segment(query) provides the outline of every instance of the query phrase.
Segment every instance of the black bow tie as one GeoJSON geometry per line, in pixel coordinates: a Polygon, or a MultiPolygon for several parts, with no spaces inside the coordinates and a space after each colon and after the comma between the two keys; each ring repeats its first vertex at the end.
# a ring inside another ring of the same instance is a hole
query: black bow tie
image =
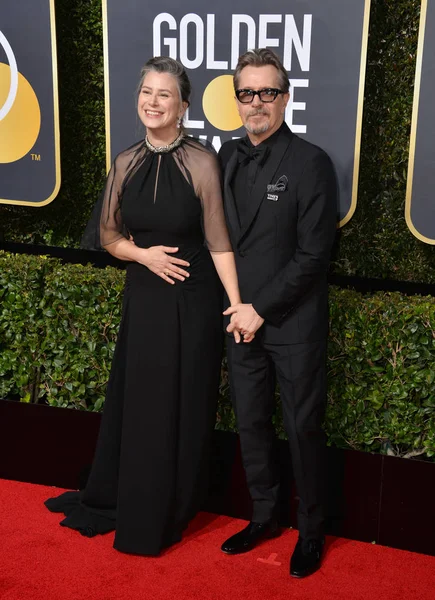
{"type": "Polygon", "coordinates": [[[270,150],[268,146],[264,145],[256,146],[249,146],[243,141],[238,144],[237,148],[238,152],[238,159],[239,163],[248,162],[251,160],[255,160],[259,166],[263,166],[266,160],[270,150]]]}

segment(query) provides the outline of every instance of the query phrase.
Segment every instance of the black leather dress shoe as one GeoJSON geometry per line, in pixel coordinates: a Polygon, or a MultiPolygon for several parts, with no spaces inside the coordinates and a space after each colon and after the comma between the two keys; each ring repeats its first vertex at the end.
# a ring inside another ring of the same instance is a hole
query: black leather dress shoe
{"type": "Polygon", "coordinates": [[[300,536],[292,556],[290,564],[290,575],[296,578],[302,578],[310,575],[319,569],[320,566],[324,543],[324,538],[320,539],[315,539],[303,540],[300,536]]]}
{"type": "Polygon", "coordinates": [[[250,550],[263,540],[277,537],[280,533],[277,523],[274,519],[265,523],[260,523],[250,522],[246,528],[229,538],[222,544],[221,549],[225,554],[237,554],[246,552],[250,550]]]}

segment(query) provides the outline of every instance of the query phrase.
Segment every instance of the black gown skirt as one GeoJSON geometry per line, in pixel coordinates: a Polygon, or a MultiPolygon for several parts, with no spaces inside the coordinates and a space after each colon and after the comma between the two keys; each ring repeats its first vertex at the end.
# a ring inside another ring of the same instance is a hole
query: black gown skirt
{"type": "Polygon", "coordinates": [[[182,532],[198,510],[204,494],[211,435],[215,419],[220,373],[222,345],[222,290],[209,252],[204,245],[201,204],[171,155],[151,156],[132,178],[123,194],[122,217],[138,246],[145,247],[161,244],[180,248],[175,255],[190,262],[189,278],[172,286],[139,263],[127,264],[122,318],[110,376],[96,452],[86,488],[80,492],[68,492],[46,501],[46,505],[52,512],[62,512],[67,516],[60,524],[75,529],[88,536],[116,530],[114,547],[120,551],[145,555],[156,555],[164,548],[180,540],[182,532]]]}

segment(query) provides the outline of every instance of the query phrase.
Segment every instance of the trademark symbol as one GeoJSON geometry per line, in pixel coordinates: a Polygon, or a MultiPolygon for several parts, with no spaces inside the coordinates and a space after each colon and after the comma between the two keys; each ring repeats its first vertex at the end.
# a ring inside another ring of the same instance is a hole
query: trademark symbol
{"type": "Polygon", "coordinates": [[[257,561],[260,562],[267,564],[278,566],[282,565],[281,564],[281,562],[276,561],[278,554],[274,553],[272,553],[267,559],[261,558],[257,558],[257,561]]]}
{"type": "Polygon", "coordinates": [[[41,155],[39,154],[33,154],[32,152],[31,157],[32,161],[41,161],[41,155]]]}

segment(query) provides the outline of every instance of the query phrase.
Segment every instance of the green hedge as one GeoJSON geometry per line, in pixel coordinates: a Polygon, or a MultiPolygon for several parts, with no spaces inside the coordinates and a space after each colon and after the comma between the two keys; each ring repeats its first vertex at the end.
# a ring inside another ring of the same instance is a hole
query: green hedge
{"type": "MultiPolygon", "coordinates": [[[[336,273],[412,281],[435,282],[435,248],[418,241],[407,228],[404,216],[409,141],[419,21],[420,0],[372,0],[362,139],[360,179],[357,210],[353,218],[342,230],[341,240],[333,268],[336,273]]],[[[58,39],[61,134],[62,186],[58,198],[50,205],[38,209],[0,205],[0,236],[7,240],[77,247],[85,224],[104,181],[105,163],[105,148],[101,0],[56,0],[56,16],[58,39]]]]}
{"type": "Polygon", "coordinates": [[[377,293],[365,296],[353,291],[332,289],[330,305],[330,334],[328,358],[329,372],[329,386],[326,430],[331,444],[409,457],[424,454],[429,457],[435,456],[435,298],[407,297],[397,293],[377,293]]]}
{"type": "Polygon", "coordinates": [[[47,262],[44,258],[23,255],[11,256],[0,251],[0,398],[18,396],[24,401],[28,402],[37,400],[38,379],[41,365],[41,354],[40,337],[43,330],[43,315],[41,311],[42,291],[47,262]]]}
{"type": "MultiPolygon", "coordinates": [[[[404,297],[397,293],[378,293],[364,296],[357,292],[331,288],[330,307],[329,380],[326,430],[330,443],[337,446],[404,456],[421,455],[430,459],[435,453],[435,298],[404,297]]],[[[100,269],[60,263],[57,259],[0,253],[0,396],[92,411],[101,410],[120,318],[124,272],[113,268],[100,269]]],[[[217,428],[234,431],[235,421],[230,399],[227,371],[223,361],[217,428]]],[[[285,437],[279,405],[274,422],[280,437],[285,437]]]]}
{"type": "Polygon", "coordinates": [[[42,366],[43,374],[41,379],[39,395],[51,405],[65,407],[71,406],[98,411],[102,407],[121,314],[121,300],[124,281],[124,273],[114,268],[99,270],[91,266],[71,265],[59,265],[56,260],[44,278],[43,298],[41,305],[45,320],[45,334],[41,341],[42,366]]]}

